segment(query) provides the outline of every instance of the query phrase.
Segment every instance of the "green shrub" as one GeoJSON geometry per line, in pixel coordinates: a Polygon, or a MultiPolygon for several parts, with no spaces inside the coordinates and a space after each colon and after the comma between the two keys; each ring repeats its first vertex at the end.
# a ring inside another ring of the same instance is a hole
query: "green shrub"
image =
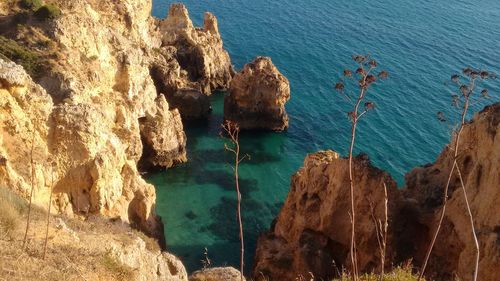
{"type": "Polygon", "coordinates": [[[41,7],[35,11],[34,15],[41,20],[50,20],[58,18],[62,13],[60,9],[57,5],[53,4],[48,4],[41,7]]]}
{"type": "Polygon", "coordinates": [[[34,77],[36,76],[40,69],[39,56],[35,52],[24,47],[19,44],[15,41],[6,38],[0,35],[0,58],[6,58],[19,64],[23,66],[27,73],[34,77]]]}
{"type": "MultiPolygon", "coordinates": [[[[418,281],[418,276],[412,273],[412,269],[410,265],[404,265],[396,268],[391,271],[384,274],[383,281],[418,281]]],[[[358,277],[360,281],[379,281],[379,274],[364,274],[358,277]]],[[[338,279],[334,279],[333,281],[348,281],[352,280],[352,277],[345,273],[338,279]]]]}
{"type": "Polygon", "coordinates": [[[38,9],[43,5],[43,1],[41,0],[21,0],[20,4],[22,8],[29,9],[33,10],[34,11],[38,9]]]}

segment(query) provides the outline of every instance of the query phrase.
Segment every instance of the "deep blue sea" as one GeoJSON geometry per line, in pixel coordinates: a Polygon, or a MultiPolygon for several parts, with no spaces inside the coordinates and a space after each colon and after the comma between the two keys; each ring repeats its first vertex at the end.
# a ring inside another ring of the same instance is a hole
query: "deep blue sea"
{"type": "MultiPolygon", "coordinates": [[[[210,11],[217,16],[224,43],[237,70],[260,55],[270,56],[278,68],[290,80],[292,93],[287,108],[290,118],[290,129],[283,133],[246,133],[241,136],[242,151],[251,155],[251,160],[242,164],[240,174],[242,187],[247,269],[251,266],[256,240],[260,232],[267,230],[287,195],[291,176],[301,165],[306,154],[325,149],[333,149],[345,155],[349,142],[349,122],[346,116],[349,105],[332,88],[345,67],[355,68],[350,55],[368,53],[379,62],[379,68],[390,72],[390,78],[372,88],[367,97],[378,105],[360,124],[356,152],[367,152],[375,165],[390,172],[402,186],[405,173],[413,167],[433,161],[450,138],[451,126],[438,122],[435,113],[443,110],[452,122],[456,113],[450,105],[452,86],[445,83],[452,74],[466,66],[488,69],[500,75],[500,0],[384,0],[380,1],[358,0],[322,0],[310,1],[288,0],[219,0],[184,0],[195,24],[202,25],[204,11],[210,11]]],[[[190,271],[200,268],[206,247],[213,265],[238,265],[239,242],[235,212],[236,195],[229,161],[231,156],[224,151],[223,141],[219,136],[224,93],[215,93],[212,98],[214,111],[207,125],[187,128],[189,162],[164,172],[149,175],[147,179],[157,187],[157,211],[165,221],[165,233],[169,250],[181,258],[190,271]]],[[[172,0],[154,0],[152,15],[161,18],[165,17],[172,0]]],[[[493,102],[500,99],[500,78],[488,84],[493,102]]],[[[476,111],[489,102],[484,102],[475,106],[476,111]]]]}

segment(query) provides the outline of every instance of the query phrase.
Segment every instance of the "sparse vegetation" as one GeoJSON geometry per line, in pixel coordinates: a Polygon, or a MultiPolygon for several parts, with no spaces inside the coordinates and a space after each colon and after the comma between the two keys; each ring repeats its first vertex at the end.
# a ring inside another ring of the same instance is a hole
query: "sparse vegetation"
{"type": "Polygon", "coordinates": [[[44,258],[43,247],[45,240],[46,221],[47,213],[40,208],[33,205],[30,235],[24,251],[21,246],[24,231],[22,222],[26,220],[28,203],[13,192],[4,188],[0,188],[0,256],[2,257],[0,269],[0,279],[5,278],[13,280],[44,280],[48,281],[65,280],[134,280],[135,270],[123,264],[110,252],[103,249],[103,240],[113,240],[122,245],[129,245],[136,242],[137,236],[146,241],[146,247],[152,251],[157,252],[161,249],[154,240],[135,230],[131,229],[129,225],[118,221],[114,222],[98,216],[92,216],[83,221],[79,219],[70,219],[59,217],[54,220],[50,220],[48,236],[49,242],[45,260],[44,258]]]}
{"type": "MultiPolygon", "coordinates": [[[[359,276],[359,280],[362,281],[416,281],[418,278],[418,276],[412,273],[412,269],[410,265],[406,265],[404,266],[398,267],[384,275],[382,279],[380,279],[380,275],[372,273],[370,274],[364,274],[359,276]]],[[[353,278],[344,272],[339,279],[335,279],[332,281],[347,281],[353,278]]]]}
{"type": "Polygon", "coordinates": [[[41,0],[21,0],[20,2],[20,6],[25,9],[29,9],[33,11],[35,11],[39,9],[43,5],[43,1],[41,0]]]}
{"type": "MultiPolygon", "coordinates": [[[[472,234],[474,240],[476,252],[476,259],[474,263],[474,272],[472,280],[476,281],[478,276],[480,252],[478,239],[474,224],[474,219],[470,207],[465,184],[463,179],[461,170],[458,164],[458,160],[460,156],[460,139],[467,120],[467,115],[469,110],[472,105],[476,104],[482,100],[489,98],[489,93],[487,89],[481,89],[479,96],[476,92],[480,82],[489,79],[496,79],[496,74],[486,71],[467,67],[462,70],[462,74],[455,74],[451,76],[451,81],[458,86],[459,93],[451,95],[452,101],[452,105],[458,109],[460,113],[460,121],[454,132],[453,149],[451,149],[453,161],[448,177],[447,182],[444,188],[442,207],[438,223],[425,257],[418,280],[422,279],[424,274],[431,254],[442,225],[446,211],[450,184],[455,171],[456,171],[459,178],[466,205],[466,210],[469,217],[472,234]]],[[[442,122],[446,122],[446,118],[443,112],[437,112],[437,118],[442,122]]]]}
{"type": "Polygon", "coordinates": [[[335,85],[335,89],[341,93],[354,108],[347,115],[351,122],[351,139],[349,147],[349,172],[350,194],[350,206],[351,232],[350,253],[352,276],[352,281],[357,281],[359,274],[357,262],[355,226],[356,226],[356,215],[354,199],[355,185],[353,171],[353,151],[355,144],[357,125],[359,120],[368,112],[375,109],[375,103],[371,101],[365,102],[367,92],[372,85],[376,83],[378,79],[385,79],[389,76],[385,70],[378,73],[374,73],[378,63],[367,55],[354,55],[352,58],[358,66],[356,70],[345,69],[343,72],[343,78],[335,85]],[[353,80],[358,88],[356,93],[352,93],[346,89],[346,79],[353,80]]]}
{"type": "Polygon", "coordinates": [[[58,6],[54,4],[48,4],[43,6],[36,10],[34,14],[38,19],[43,20],[52,20],[57,18],[61,16],[62,12],[58,6]]]}
{"type": "Polygon", "coordinates": [[[21,214],[24,210],[26,206],[24,201],[23,201],[7,189],[0,188],[0,233],[2,233],[2,237],[4,237],[8,239],[12,239],[14,234],[19,230],[21,223],[21,214]]]}
{"type": "Polygon", "coordinates": [[[134,273],[133,269],[130,268],[117,261],[116,257],[113,255],[111,251],[107,251],[105,255],[102,258],[102,264],[104,268],[113,273],[113,276],[119,280],[129,280],[133,279],[134,273]]]}
{"type": "Polygon", "coordinates": [[[241,194],[239,186],[239,176],[238,172],[239,164],[244,160],[250,156],[246,155],[240,158],[239,132],[240,130],[238,125],[230,121],[226,121],[223,125],[223,129],[229,138],[232,144],[232,146],[225,144],[225,149],[230,152],[234,154],[234,164],[233,168],[235,177],[235,184],[237,196],[237,215],[240,233],[239,234],[241,244],[240,255],[240,273],[241,281],[243,281],[244,267],[244,247],[243,226],[241,212],[241,194]]]}
{"type": "Polygon", "coordinates": [[[0,36],[0,58],[7,59],[15,62],[23,66],[23,67],[30,76],[35,77],[38,72],[40,68],[40,59],[37,53],[33,51],[22,46],[18,43],[2,36],[0,36]]]}

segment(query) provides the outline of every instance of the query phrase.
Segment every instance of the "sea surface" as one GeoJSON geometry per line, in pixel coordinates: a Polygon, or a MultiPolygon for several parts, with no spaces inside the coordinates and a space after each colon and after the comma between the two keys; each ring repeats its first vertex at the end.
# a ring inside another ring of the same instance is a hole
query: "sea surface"
{"type": "MultiPolygon", "coordinates": [[[[345,155],[349,144],[350,123],[346,116],[350,105],[332,88],[345,68],[354,68],[352,54],[371,54],[390,75],[389,79],[374,86],[367,96],[378,107],[361,121],[355,152],[366,152],[375,165],[390,172],[401,186],[404,182],[404,174],[413,167],[434,161],[440,151],[449,140],[453,122],[457,120],[458,114],[451,106],[451,92],[457,89],[445,81],[453,74],[467,65],[500,73],[500,0],[386,0],[382,1],[352,0],[332,1],[266,0],[186,0],[186,5],[195,24],[202,25],[204,11],[210,11],[217,16],[224,43],[237,70],[257,56],[270,56],[275,64],[291,83],[291,99],[287,106],[291,126],[285,133],[244,133],[241,137],[242,151],[251,155],[251,159],[242,163],[240,171],[240,184],[243,191],[243,214],[246,250],[246,266],[250,270],[258,234],[268,229],[286,197],[292,174],[300,167],[306,154],[331,148],[345,155]],[[436,117],[437,111],[444,111],[449,123],[440,123],[436,117]]],[[[206,125],[187,127],[189,162],[164,172],[147,175],[148,180],[157,187],[157,211],[164,221],[168,249],[183,260],[189,271],[201,268],[206,248],[212,265],[239,265],[239,241],[235,210],[236,198],[230,155],[224,151],[224,140],[219,137],[224,93],[215,93],[212,97],[214,111],[206,125]]],[[[493,98],[473,106],[475,111],[500,98],[500,79],[486,84],[493,98]]],[[[164,18],[172,1],[154,0],[152,15],[164,18]]]]}

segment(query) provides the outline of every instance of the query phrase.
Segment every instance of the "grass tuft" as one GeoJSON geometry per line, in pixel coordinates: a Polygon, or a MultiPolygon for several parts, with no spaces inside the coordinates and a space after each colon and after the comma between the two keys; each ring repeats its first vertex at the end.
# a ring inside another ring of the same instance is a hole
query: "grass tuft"
{"type": "Polygon", "coordinates": [[[131,280],[133,279],[134,275],[133,269],[117,261],[116,259],[110,251],[109,251],[103,256],[102,261],[102,266],[108,270],[113,276],[119,280],[131,280]]]}
{"type": "MultiPolygon", "coordinates": [[[[413,274],[412,269],[410,265],[403,265],[405,266],[400,266],[393,269],[392,271],[384,274],[382,281],[418,281],[418,276],[413,274]]],[[[370,273],[372,274],[364,274],[359,277],[359,281],[380,281],[380,274],[370,273]]],[[[338,279],[334,279],[333,281],[348,281],[353,280],[351,276],[345,273],[338,279]]]]}
{"type": "Polygon", "coordinates": [[[40,67],[40,59],[37,53],[20,45],[20,44],[10,39],[0,36],[0,58],[7,59],[19,64],[23,66],[23,67],[30,76],[35,77],[39,71],[40,67]]]}

